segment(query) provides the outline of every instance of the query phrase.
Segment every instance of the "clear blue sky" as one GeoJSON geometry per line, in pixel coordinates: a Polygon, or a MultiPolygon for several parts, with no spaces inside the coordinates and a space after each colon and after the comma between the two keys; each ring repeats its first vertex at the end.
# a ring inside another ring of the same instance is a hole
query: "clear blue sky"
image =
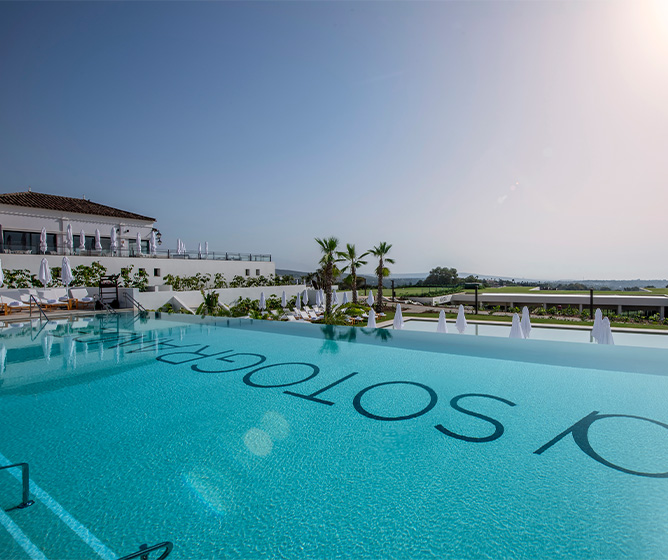
{"type": "Polygon", "coordinates": [[[668,3],[658,0],[616,2],[119,2],[1,2],[0,12],[0,191],[26,190],[77,196],[157,217],[165,246],[173,247],[180,236],[191,250],[206,239],[214,250],[272,253],[279,267],[313,271],[319,258],[314,238],[333,235],[364,250],[381,241],[392,242],[396,273],[427,271],[434,266],[455,266],[459,271],[540,278],[667,277],[668,170],[668,3]]]}

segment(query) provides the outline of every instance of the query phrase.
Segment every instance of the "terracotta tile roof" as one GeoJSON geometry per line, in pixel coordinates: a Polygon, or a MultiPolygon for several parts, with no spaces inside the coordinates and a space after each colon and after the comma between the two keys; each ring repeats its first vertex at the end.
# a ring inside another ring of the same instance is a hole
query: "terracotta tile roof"
{"type": "Polygon", "coordinates": [[[155,218],[145,216],[96,203],[89,200],[39,193],[30,191],[22,192],[0,194],[0,204],[4,204],[22,207],[39,208],[60,211],[119,218],[133,220],[149,221],[154,222],[155,218]]]}

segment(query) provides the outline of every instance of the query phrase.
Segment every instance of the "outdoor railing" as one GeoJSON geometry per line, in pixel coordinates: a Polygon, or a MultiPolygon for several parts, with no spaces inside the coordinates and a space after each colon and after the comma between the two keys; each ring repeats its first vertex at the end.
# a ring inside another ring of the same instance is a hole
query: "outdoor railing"
{"type": "Polygon", "coordinates": [[[5,246],[0,249],[0,253],[9,254],[21,254],[71,256],[106,257],[125,257],[134,258],[138,257],[147,258],[187,259],[225,261],[271,262],[271,254],[261,254],[230,252],[211,252],[207,253],[195,251],[187,251],[180,254],[173,250],[159,250],[153,255],[143,251],[140,255],[133,249],[123,249],[112,252],[108,249],[95,250],[87,249],[82,250],[77,248],[72,250],[61,248],[50,248],[44,253],[34,248],[28,248],[17,246],[5,246]]]}

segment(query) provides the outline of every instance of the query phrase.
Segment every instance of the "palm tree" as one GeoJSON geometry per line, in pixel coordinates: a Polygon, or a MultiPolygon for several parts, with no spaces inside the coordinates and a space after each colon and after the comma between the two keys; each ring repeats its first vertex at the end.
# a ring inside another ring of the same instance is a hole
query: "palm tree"
{"type": "Polygon", "coordinates": [[[331,313],[331,290],[335,268],[335,263],[338,262],[336,257],[339,240],[334,237],[320,239],[318,238],[314,239],[320,246],[321,251],[323,255],[319,262],[322,266],[323,272],[323,287],[325,292],[326,306],[325,312],[328,317],[331,313]]]}
{"type": "Polygon", "coordinates": [[[382,282],[384,277],[388,276],[391,272],[384,266],[384,262],[394,264],[394,260],[386,256],[393,245],[387,244],[386,242],[382,242],[368,252],[379,259],[379,264],[375,271],[378,278],[378,282],[376,306],[376,311],[381,314],[382,310],[382,292],[383,286],[382,282]]]}
{"type": "Polygon", "coordinates": [[[350,274],[352,285],[352,303],[357,305],[357,276],[356,272],[359,267],[367,264],[367,261],[361,260],[370,253],[366,252],[358,256],[356,254],[356,249],[354,244],[347,244],[345,252],[338,252],[339,262],[347,262],[346,266],[341,269],[341,273],[350,269],[350,274]]]}

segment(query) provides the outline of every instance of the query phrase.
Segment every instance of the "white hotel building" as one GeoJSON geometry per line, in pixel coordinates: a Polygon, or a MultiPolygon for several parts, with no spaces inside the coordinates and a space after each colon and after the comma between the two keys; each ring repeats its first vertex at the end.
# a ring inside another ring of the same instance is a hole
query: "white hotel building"
{"type": "Polygon", "coordinates": [[[198,273],[222,273],[229,282],[236,275],[247,277],[275,275],[275,265],[268,254],[231,253],[212,250],[207,254],[192,251],[178,256],[176,250],[159,247],[156,255],[149,257],[149,241],[152,230],[160,240],[155,218],[103,205],[89,200],[40,193],[29,191],[0,194],[0,248],[3,269],[27,269],[36,275],[42,258],[47,258],[50,267],[61,267],[63,255],[68,255],[72,267],[97,261],[105,266],[108,274],[119,274],[121,269],[134,265],[133,273],[144,268],[148,274],[149,285],[161,285],[166,274],[188,276],[198,273]],[[119,250],[110,254],[111,228],[116,228],[119,250]],[[66,235],[69,224],[75,241],[73,251],[66,249],[66,235]],[[47,231],[47,249],[44,254],[40,249],[40,235],[43,227],[47,231]],[[100,234],[101,250],[95,250],[95,235],[97,229],[100,234]],[[85,249],[80,249],[80,231],[85,235],[85,249]],[[137,233],[141,237],[141,252],[137,250],[137,233]]]}

